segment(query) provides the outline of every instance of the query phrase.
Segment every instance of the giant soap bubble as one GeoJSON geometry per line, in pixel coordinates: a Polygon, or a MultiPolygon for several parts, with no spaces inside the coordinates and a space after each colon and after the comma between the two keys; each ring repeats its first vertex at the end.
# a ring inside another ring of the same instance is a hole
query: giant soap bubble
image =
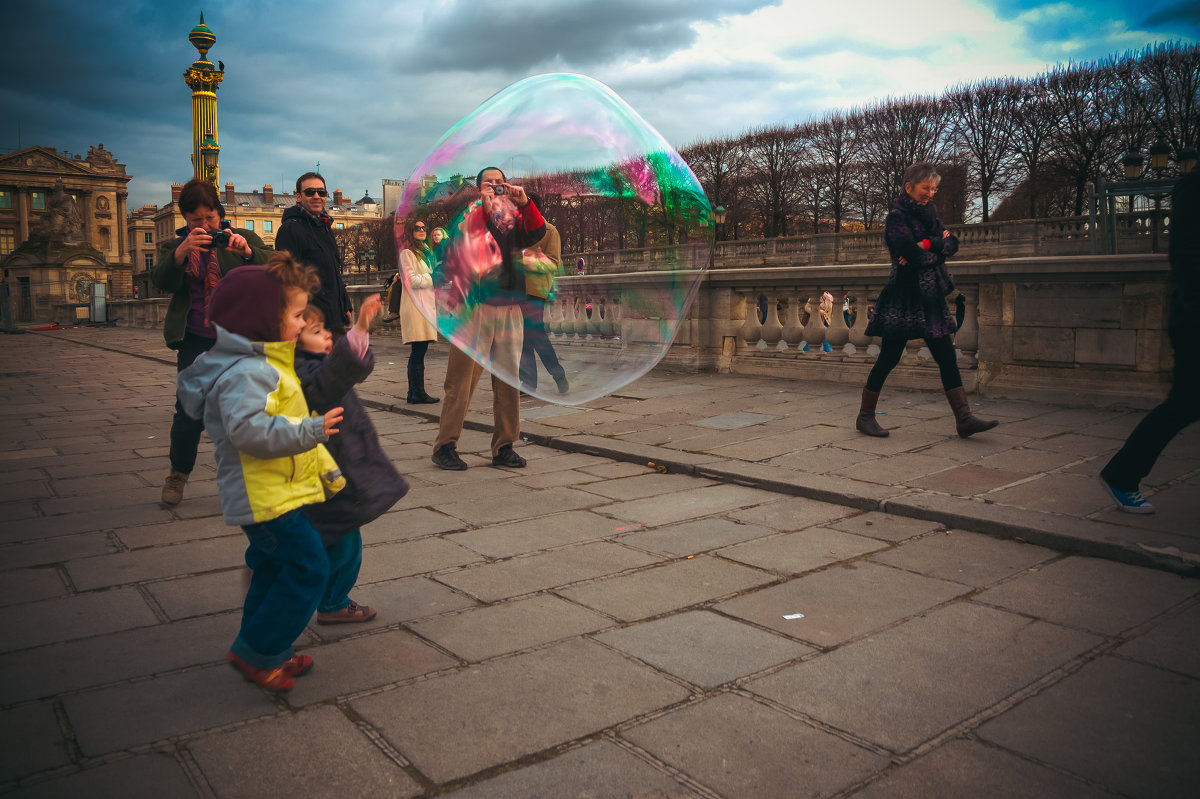
{"type": "Polygon", "coordinates": [[[402,270],[407,296],[444,337],[506,383],[545,400],[572,406],[611,393],[649,371],[666,354],[693,300],[708,262],[712,225],[710,208],[698,180],[677,152],[654,129],[608,87],[582,75],[550,74],[524,79],[493,96],[444,135],[407,182],[395,217],[398,247],[411,247],[416,222],[447,231],[447,239],[421,258],[431,275],[402,270]],[[484,191],[477,187],[477,177],[489,166],[497,169],[484,175],[484,191]],[[493,195],[491,186],[503,173],[502,189],[493,195]]]}

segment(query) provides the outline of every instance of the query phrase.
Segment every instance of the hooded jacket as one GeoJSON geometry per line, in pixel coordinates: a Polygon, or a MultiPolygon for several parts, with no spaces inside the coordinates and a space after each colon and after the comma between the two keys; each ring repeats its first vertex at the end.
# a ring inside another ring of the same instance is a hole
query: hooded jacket
{"type": "Polygon", "coordinates": [[[326,321],[326,327],[335,332],[342,332],[346,326],[346,314],[353,309],[341,274],[342,264],[338,247],[331,230],[331,220],[326,213],[318,223],[301,205],[294,205],[283,212],[281,225],[275,240],[275,249],[279,251],[287,250],[297,261],[313,267],[317,270],[321,286],[319,292],[311,298],[311,303],[321,309],[326,321]]]}
{"type": "Polygon", "coordinates": [[[328,440],[323,418],[311,417],[294,366],[295,344],[291,341],[253,340],[279,337],[283,286],[261,266],[253,265],[233,270],[216,285],[209,310],[218,335],[215,345],[178,376],[177,395],[185,414],[203,420],[214,445],[220,498],[226,523],[241,526],[268,521],[305,505],[325,501],[325,491],[319,475],[328,469],[327,453],[318,445],[328,440]]]}

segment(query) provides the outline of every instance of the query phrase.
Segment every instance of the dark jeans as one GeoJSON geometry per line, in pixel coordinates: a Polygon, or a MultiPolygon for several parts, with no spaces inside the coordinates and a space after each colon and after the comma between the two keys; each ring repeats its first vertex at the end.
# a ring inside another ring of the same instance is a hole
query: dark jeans
{"type": "MultiPolygon", "coordinates": [[[[868,377],[866,384],[867,390],[879,393],[887,377],[901,359],[908,340],[903,338],[884,338],[881,347],[881,351],[868,377]]],[[[935,361],[938,365],[943,389],[948,391],[962,386],[961,376],[957,366],[954,346],[949,336],[930,340],[926,338],[926,343],[935,361]]]]}
{"type": "Polygon", "coordinates": [[[317,608],[319,613],[332,613],[348,607],[350,603],[349,594],[357,581],[362,561],[362,540],[360,530],[342,536],[333,546],[326,548],[330,572],[325,588],[317,608]]]}
{"type": "MultiPolygon", "coordinates": [[[[203,421],[190,418],[184,411],[177,398],[170,434],[170,446],[169,459],[173,470],[189,475],[194,468],[200,438],[204,428],[203,421]]],[[[177,374],[191,365],[199,355],[212,348],[217,340],[186,333],[177,350],[177,374]]]]}
{"type": "Polygon", "coordinates": [[[519,371],[521,384],[535,389],[537,385],[537,366],[535,355],[539,356],[551,377],[557,381],[564,376],[565,372],[549,339],[544,317],[547,300],[530,296],[522,306],[524,321],[524,334],[519,371]]]}
{"type": "Polygon", "coordinates": [[[1194,340],[1184,340],[1184,335],[1173,336],[1175,351],[1173,384],[1166,399],[1149,413],[1132,432],[1123,446],[1101,471],[1101,476],[1114,487],[1123,491],[1137,491],[1141,481],[1151,470],[1162,451],[1179,431],[1200,419],[1200,348],[1194,340]]]}
{"type": "Polygon", "coordinates": [[[319,534],[301,510],[297,509],[266,522],[242,526],[249,541],[245,559],[253,574],[245,600],[240,631],[231,648],[232,652],[252,666],[262,669],[274,669],[294,655],[292,644],[303,632],[325,592],[330,573],[330,561],[319,534]]]}

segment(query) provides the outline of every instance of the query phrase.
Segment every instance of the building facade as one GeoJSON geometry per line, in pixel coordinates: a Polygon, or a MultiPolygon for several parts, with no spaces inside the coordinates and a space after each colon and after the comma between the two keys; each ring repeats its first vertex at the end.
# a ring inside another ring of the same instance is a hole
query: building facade
{"type": "Polygon", "coordinates": [[[132,297],[132,265],[126,219],[127,185],[131,176],[100,143],[85,155],[60,152],[53,147],[35,146],[0,155],[0,258],[16,321],[30,321],[50,315],[49,308],[61,304],[85,305],[90,299],[90,285],[105,284],[108,297],[132,297]]]}

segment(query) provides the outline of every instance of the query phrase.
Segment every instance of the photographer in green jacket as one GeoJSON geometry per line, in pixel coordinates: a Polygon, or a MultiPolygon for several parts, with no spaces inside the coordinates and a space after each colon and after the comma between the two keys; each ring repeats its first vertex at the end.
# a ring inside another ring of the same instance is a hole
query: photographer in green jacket
{"type": "MultiPolygon", "coordinates": [[[[224,210],[214,185],[206,180],[192,179],[181,189],[178,205],[187,226],[177,231],[179,238],[162,246],[149,278],[156,287],[172,295],[164,325],[164,336],[168,347],[177,351],[177,373],[190,366],[200,354],[210,349],[216,341],[216,331],[208,319],[208,305],[214,286],[228,271],[245,264],[265,264],[271,252],[254,232],[231,227],[224,219],[224,210]]],[[[194,466],[203,423],[186,416],[177,402],[170,437],[170,472],[163,487],[162,502],[173,506],[182,500],[184,487],[194,466]]]]}

